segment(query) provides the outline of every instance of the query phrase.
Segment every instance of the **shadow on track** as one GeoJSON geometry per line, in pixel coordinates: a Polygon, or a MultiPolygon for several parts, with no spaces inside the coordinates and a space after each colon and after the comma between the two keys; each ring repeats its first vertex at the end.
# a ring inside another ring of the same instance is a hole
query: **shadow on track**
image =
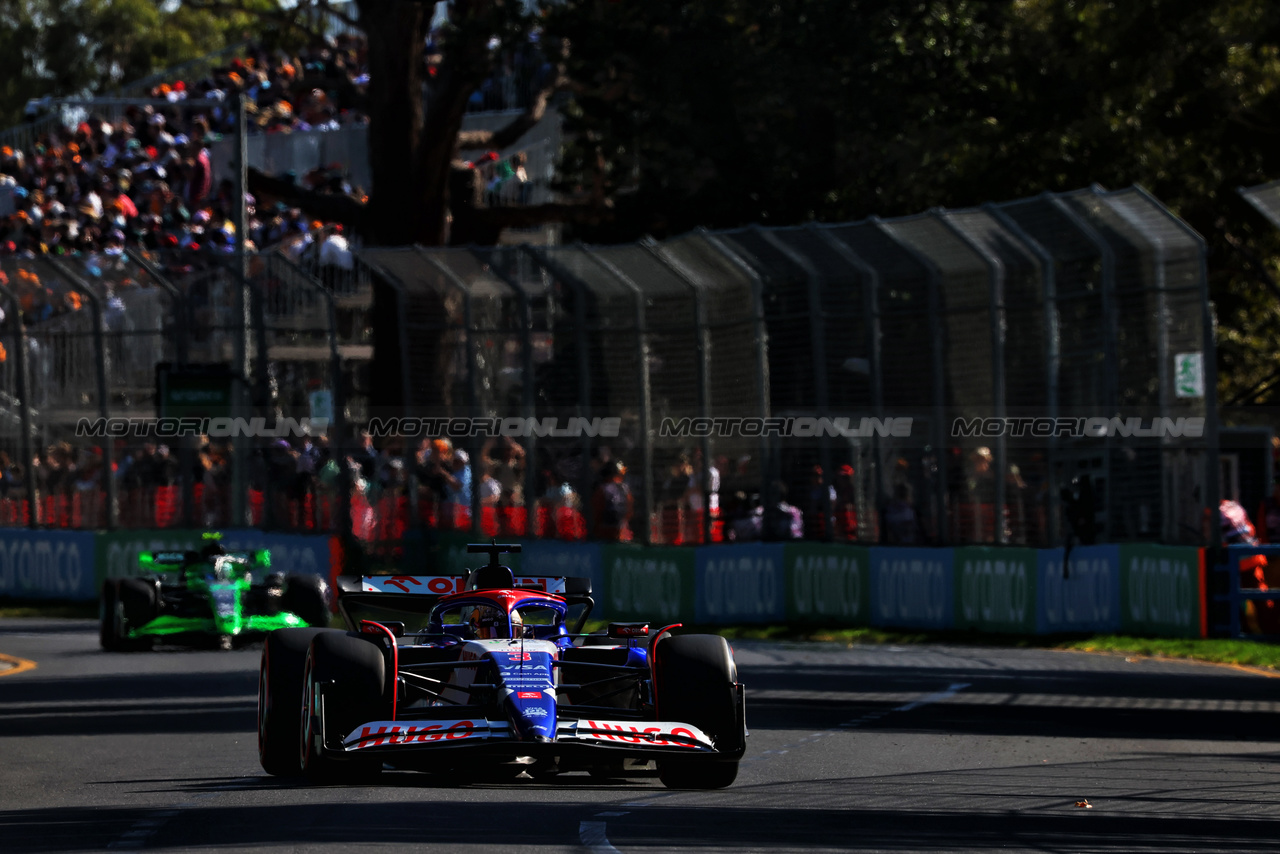
{"type": "Polygon", "coordinates": [[[931,705],[917,711],[890,715],[865,727],[883,730],[962,734],[1072,737],[1238,740],[1280,742],[1280,727],[1274,726],[1275,714],[1267,708],[1280,697],[1276,681],[1246,674],[1225,672],[1187,673],[1062,669],[863,667],[796,666],[792,667],[754,666],[741,668],[747,686],[748,720],[751,729],[826,729],[860,716],[892,711],[907,700],[888,701],[874,695],[927,695],[956,683],[968,684],[958,701],[931,705]],[[842,697],[781,698],[770,692],[840,692],[842,697]],[[1216,704],[1238,705],[1253,703],[1267,704],[1256,711],[1211,707],[1216,704]],[[1080,698],[1098,698],[1097,703],[1080,702],[1080,698]],[[1190,705],[1207,705],[1211,708],[1186,708],[1190,705]]]}

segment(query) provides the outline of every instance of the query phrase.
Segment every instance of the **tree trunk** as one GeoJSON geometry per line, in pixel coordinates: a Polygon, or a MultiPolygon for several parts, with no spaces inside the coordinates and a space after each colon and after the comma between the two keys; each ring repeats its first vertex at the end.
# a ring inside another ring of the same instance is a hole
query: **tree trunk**
{"type": "Polygon", "coordinates": [[[423,5],[382,0],[359,0],[360,22],[367,36],[370,78],[368,104],[370,120],[368,140],[372,185],[369,203],[369,230],[371,241],[381,245],[406,245],[423,240],[428,222],[443,221],[445,200],[440,193],[431,194],[426,165],[419,154],[424,135],[423,53],[427,11],[423,5]]]}

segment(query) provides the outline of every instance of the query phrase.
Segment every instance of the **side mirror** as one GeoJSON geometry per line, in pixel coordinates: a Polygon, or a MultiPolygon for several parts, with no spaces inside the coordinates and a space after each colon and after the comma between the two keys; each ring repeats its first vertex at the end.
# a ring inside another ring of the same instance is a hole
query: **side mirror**
{"type": "Polygon", "coordinates": [[[649,630],[649,623],[645,622],[641,623],[639,622],[621,623],[609,623],[607,634],[608,637],[618,639],[628,639],[640,637],[647,637],[649,630]]]}
{"type": "Polygon", "coordinates": [[[403,637],[405,633],[405,623],[401,621],[386,621],[382,620],[376,621],[366,620],[362,620],[360,630],[361,634],[380,634],[378,627],[380,626],[388,630],[394,637],[399,638],[403,637]]]}

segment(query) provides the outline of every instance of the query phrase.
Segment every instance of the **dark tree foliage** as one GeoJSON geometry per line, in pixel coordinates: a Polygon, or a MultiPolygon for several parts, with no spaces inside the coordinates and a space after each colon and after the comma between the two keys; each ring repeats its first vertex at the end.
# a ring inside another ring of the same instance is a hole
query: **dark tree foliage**
{"type": "Polygon", "coordinates": [[[566,70],[577,87],[567,127],[574,140],[561,171],[568,187],[580,186],[601,159],[608,165],[604,189],[615,201],[615,217],[597,227],[577,229],[585,240],[614,241],[708,227],[843,220],[914,213],[937,205],[958,207],[1101,183],[1110,188],[1142,183],[1206,236],[1211,246],[1212,291],[1219,322],[1223,401],[1271,401],[1280,292],[1271,278],[1279,243],[1272,229],[1241,203],[1235,188],[1280,177],[1280,5],[1262,0],[1150,0],[1138,4],[1095,0],[802,0],[775,4],[738,0],[653,0],[644,4],[571,0],[551,11],[551,29],[574,46],[566,70]]]}

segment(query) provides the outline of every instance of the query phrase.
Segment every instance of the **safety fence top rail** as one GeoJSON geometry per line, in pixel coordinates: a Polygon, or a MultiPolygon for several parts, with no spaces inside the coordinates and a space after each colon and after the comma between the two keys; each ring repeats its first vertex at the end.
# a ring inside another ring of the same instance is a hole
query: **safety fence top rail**
{"type": "Polygon", "coordinates": [[[1274,226],[1280,228],[1280,179],[1251,187],[1238,187],[1239,194],[1274,226]]]}

